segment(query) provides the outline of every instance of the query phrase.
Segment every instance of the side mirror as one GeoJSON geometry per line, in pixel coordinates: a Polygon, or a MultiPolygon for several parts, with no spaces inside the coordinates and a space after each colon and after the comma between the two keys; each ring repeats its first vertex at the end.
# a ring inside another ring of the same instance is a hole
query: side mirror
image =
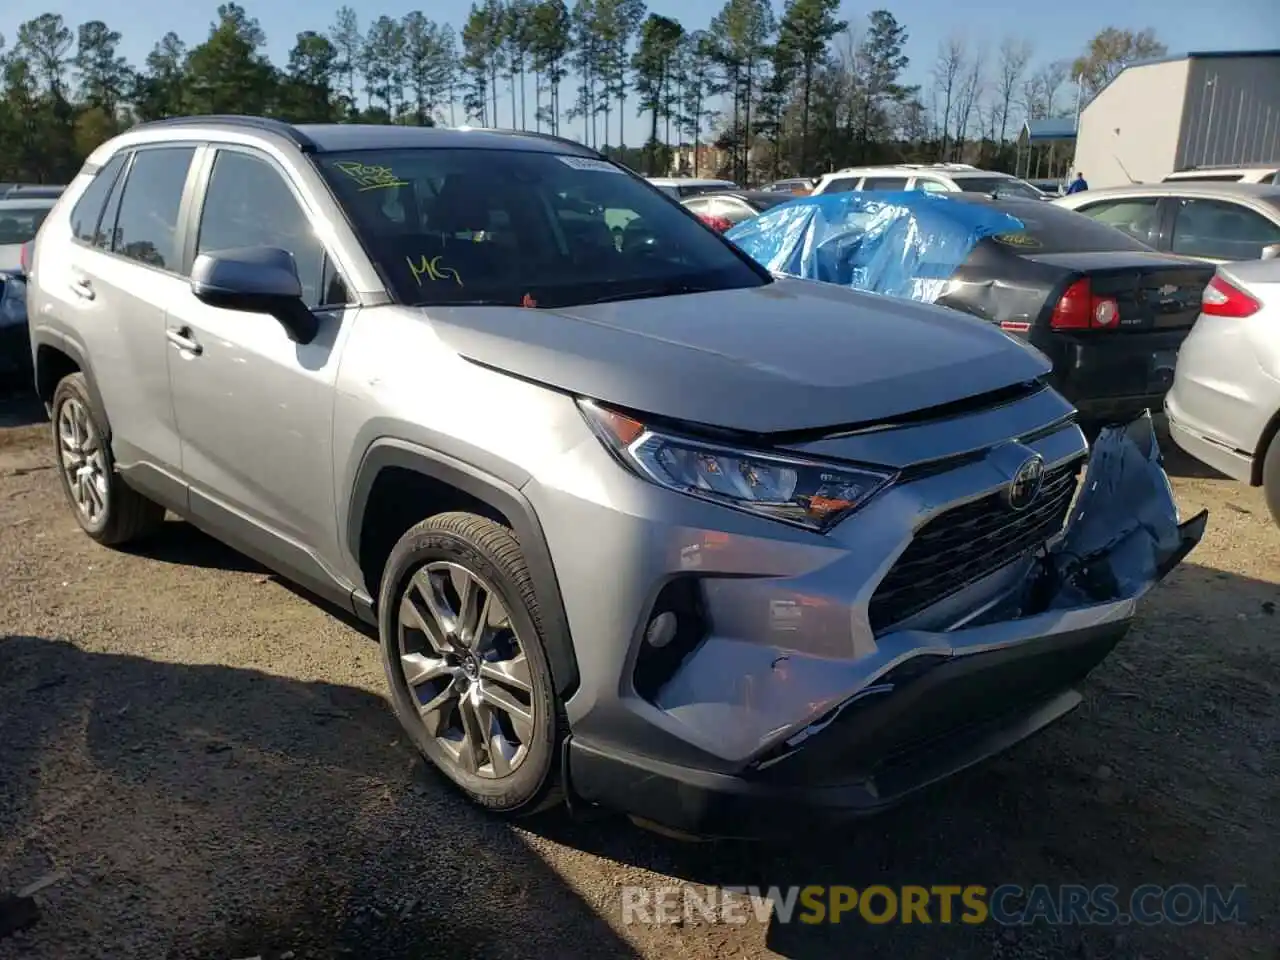
{"type": "Polygon", "coordinates": [[[211,252],[198,256],[193,266],[190,283],[192,293],[202,302],[215,307],[243,312],[270,314],[282,324],[293,341],[304,344],[313,341],[318,331],[318,321],[302,300],[302,289],[292,254],[280,248],[268,247],[249,247],[211,252]]]}
{"type": "Polygon", "coordinates": [[[1280,259],[1280,243],[1265,245],[1261,252],[1261,260],[1267,260],[1280,259]]]}

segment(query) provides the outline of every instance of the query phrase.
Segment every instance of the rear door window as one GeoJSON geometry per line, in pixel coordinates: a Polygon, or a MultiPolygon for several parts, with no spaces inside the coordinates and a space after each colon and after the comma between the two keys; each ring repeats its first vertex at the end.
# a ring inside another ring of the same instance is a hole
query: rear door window
{"type": "Polygon", "coordinates": [[[1227,201],[1203,199],[1184,199],[1178,201],[1171,250],[1176,254],[1219,260],[1240,261],[1260,259],[1264,247],[1280,242],[1280,226],[1249,208],[1227,201]]]}
{"type": "Polygon", "coordinates": [[[922,177],[915,177],[913,184],[913,189],[924,192],[938,193],[951,192],[947,185],[938,180],[922,177]]]}
{"type": "Polygon", "coordinates": [[[908,179],[904,177],[869,177],[864,181],[862,189],[866,191],[901,191],[906,189],[908,179]]]}
{"type": "Polygon", "coordinates": [[[184,189],[194,152],[194,147],[163,147],[138,150],[125,184],[111,248],[113,252],[145,264],[173,272],[181,272],[181,252],[178,234],[178,223],[184,189]]]}
{"type": "Polygon", "coordinates": [[[117,154],[99,169],[73,208],[70,219],[75,238],[87,243],[92,243],[100,221],[108,195],[124,164],[125,154],[117,154]]]}
{"type": "Polygon", "coordinates": [[[1142,242],[1154,245],[1158,234],[1158,197],[1146,197],[1104,201],[1079,208],[1079,212],[1098,222],[1115,228],[1142,242]]]}
{"type": "Polygon", "coordinates": [[[829,193],[852,192],[857,190],[861,178],[857,177],[848,177],[846,178],[840,178],[830,181],[824,192],[829,193]]]}

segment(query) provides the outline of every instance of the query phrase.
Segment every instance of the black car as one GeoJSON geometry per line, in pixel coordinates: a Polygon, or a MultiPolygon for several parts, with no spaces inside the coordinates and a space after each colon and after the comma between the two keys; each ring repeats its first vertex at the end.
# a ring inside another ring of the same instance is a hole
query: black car
{"type": "Polygon", "coordinates": [[[1052,384],[1076,406],[1083,421],[1125,420],[1145,408],[1158,412],[1172,383],[1178,349],[1198,317],[1202,293],[1214,272],[1213,264],[1161,254],[1123,232],[1066,209],[1036,201],[955,195],[955,202],[988,204],[1022,221],[1024,230],[983,238],[954,273],[938,303],[995,322],[1010,335],[1027,340],[1053,360],[1052,384]]]}
{"type": "Polygon", "coordinates": [[[722,233],[743,221],[764,211],[795,199],[794,194],[770,191],[728,190],[702,194],[683,200],[683,205],[714,229],[722,233]]]}

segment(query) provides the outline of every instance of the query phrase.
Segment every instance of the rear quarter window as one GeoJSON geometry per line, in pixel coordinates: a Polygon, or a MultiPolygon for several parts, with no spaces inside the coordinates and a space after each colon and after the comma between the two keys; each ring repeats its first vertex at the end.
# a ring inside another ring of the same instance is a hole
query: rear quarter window
{"type": "Polygon", "coordinates": [[[999,245],[1014,252],[1044,254],[1119,251],[1149,251],[1153,249],[1116,228],[1096,221],[1087,216],[1039,201],[1002,207],[1004,211],[1022,221],[1024,228],[1015,234],[1001,235],[991,238],[999,245]]]}
{"type": "Polygon", "coordinates": [[[108,194],[115,182],[124,163],[124,154],[117,154],[98,170],[73,207],[70,218],[74,236],[78,239],[87,243],[93,242],[108,194]]]}

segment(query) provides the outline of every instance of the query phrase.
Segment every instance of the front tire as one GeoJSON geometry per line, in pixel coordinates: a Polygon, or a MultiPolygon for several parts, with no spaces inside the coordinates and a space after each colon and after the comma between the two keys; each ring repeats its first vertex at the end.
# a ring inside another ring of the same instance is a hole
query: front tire
{"type": "Polygon", "coordinates": [[[122,545],[154,533],[164,521],[165,509],[128,486],[116,471],[106,428],[94,411],[83,374],[73,373],[62,379],[56,387],[51,404],[54,448],[63,489],[81,528],[96,542],[110,546],[122,545]]]}
{"type": "Polygon", "coordinates": [[[564,723],[543,641],[540,612],[520,547],[508,528],[478,515],[454,512],[431,517],[410,529],[392,549],[383,578],[379,601],[379,629],[383,659],[396,715],[419,750],[475,803],[505,815],[527,815],[558,802],[558,754],[564,723]]]}

